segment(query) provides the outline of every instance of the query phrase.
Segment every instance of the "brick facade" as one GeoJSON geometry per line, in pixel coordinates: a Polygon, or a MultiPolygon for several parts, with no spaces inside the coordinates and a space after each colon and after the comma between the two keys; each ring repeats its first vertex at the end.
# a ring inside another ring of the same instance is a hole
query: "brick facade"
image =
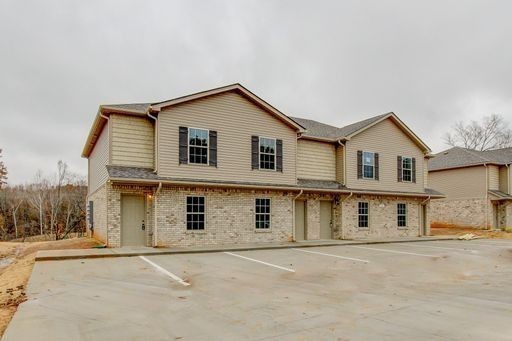
{"type": "Polygon", "coordinates": [[[157,208],[157,223],[158,227],[156,245],[161,246],[180,246],[226,244],[238,243],[291,241],[293,228],[291,219],[293,212],[293,193],[273,191],[262,191],[204,188],[194,188],[164,187],[156,198],[157,208]],[[206,222],[204,231],[187,231],[186,226],[186,196],[205,196],[205,208],[206,222]],[[271,228],[267,230],[255,230],[255,198],[271,198],[271,228]]]}
{"type": "MultiPolygon", "coordinates": [[[[398,237],[410,237],[422,235],[422,217],[421,207],[422,199],[405,197],[401,198],[386,196],[364,195],[355,195],[350,197],[345,197],[341,203],[341,223],[342,229],[334,229],[334,238],[339,239],[377,238],[398,237]],[[369,228],[358,228],[358,202],[369,202],[369,228]],[[407,227],[398,227],[397,218],[397,203],[403,203],[407,204],[407,227]]],[[[427,227],[429,226],[427,213],[427,227]]],[[[427,228],[427,235],[429,233],[427,228]]]]}
{"type": "MultiPolygon", "coordinates": [[[[155,197],[156,187],[149,186],[115,185],[108,183],[102,189],[91,195],[90,199],[95,201],[95,237],[108,242],[109,247],[120,247],[122,239],[121,220],[121,203],[123,194],[138,194],[146,197],[146,246],[156,246],[163,247],[289,241],[293,240],[294,202],[295,192],[263,190],[229,189],[194,187],[163,187],[155,197]],[[186,229],[186,196],[205,196],[206,223],[204,231],[190,231],[186,229]],[[267,230],[255,230],[255,198],[271,198],[271,228],[267,230]],[[158,231],[155,232],[155,218],[158,231]]],[[[306,200],[306,236],[308,240],[320,239],[320,201],[325,200],[332,201],[332,230],[334,239],[352,239],[376,237],[396,237],[417,236],[421,234],[421,199],[368,195],[355,195],[351,197],[326,194],[302,194],[301,199],[306,200]],[[358,201],[368,201],[370,205],[370,225],[368,229],[358,229],[358,212],[357,205],[358,201]],[[397,227],[396,203],[407,203],[407,228],[397,227]]]]}
{"type": "Polygon", "coordinates": [[[431,220],[434,225],[453,225],[480,228],[488,228],[492,226],[493,222],[493,205],[491,201],[484,198],[474,198],[476,199],[440,200],[433,200],[431,204],[431,220]]]}
{"type": "Polygon", "coordinates": [[[87,221],[87,230],[88,236],[93,237],[107,244],[107,204],[106,206],[107,196],[106,185],[103,185],[94,192],[87,197],[87,205],[90,201],[93,202],[93,229],[91,229],[90,220],[87,221]]]}

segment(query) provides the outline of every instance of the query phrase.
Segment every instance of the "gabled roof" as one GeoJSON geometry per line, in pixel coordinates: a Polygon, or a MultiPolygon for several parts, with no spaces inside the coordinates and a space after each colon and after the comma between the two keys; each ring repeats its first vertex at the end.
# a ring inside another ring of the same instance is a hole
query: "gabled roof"
{"type": "Polygon", "coordinates": [[[429,171],[433,171],[447,169],[467,167],[488,164],[504,165],[512,163],[512,148],[508,148],[486,151],[480,151],[459,147],[454,147],[437,154],[435,156],[429,163],[429,171]]]}
{"type": "Polygon", "coordinates": [[[384,114],[378,115],[364,120],[353,123],[343,127],[339,128],[316,121],[308,119],[293,117],[293,119],[302,125],[308,130],[302,135],[306,138],[308,138],[335,142],[339,140],[349,140],[354,136],[379,123],[386,119],[390,119],[423,150],[424,153],[429,154],[431,151],[429,147],[402,121],[392,112],[384,114]]]}
{"type": "Polygon", "coordinates": [[[128,115],[145,116],[150,113],[156,114],[162,110],[171,106],[190,101],[231,91],[235,91],[243,96],[259,107],[268,112],[298,132],[304,132],[305,128],[301,125],[268,103],[238,83],[225,86],[180,97],[160,102],[148,103],[114,104],[101,105],[92,126],[82,153],[82,157],[88,157],[90,154],[102,129],[106,122],[105,115],[112,113],[122,113],[128,115]]]}

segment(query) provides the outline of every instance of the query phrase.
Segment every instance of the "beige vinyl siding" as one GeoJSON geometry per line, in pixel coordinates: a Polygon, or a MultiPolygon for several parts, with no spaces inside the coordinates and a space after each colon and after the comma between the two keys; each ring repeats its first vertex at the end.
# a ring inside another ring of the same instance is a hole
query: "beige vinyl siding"
{"type": "Polygon", "coordinates": [[[159,175],[190,179],[236,181],[296,185],[296,158],[297,144],[296,131],[271,114],[254,104],[238,93],[233,91],[184,103],[164,109],[159,115],[158,129],[159,175]],[[179,164],[179,126],[193,127],[217,131],[218,167],[213,167],[205,165],[179,164]],[[283,139],[283,172],[251,169],[251,135],[283,139]]]}
{"type": "Polygon", "coordinates": [[[428,179],[428,164],[429,160],[428,158],[424,158],[423,171],[423,176],[424,186],[425,188],[429,188],[428,179]]]}
{"type": "Polygon", "coordinates": [[[491,190],[499,190],[499,166],[493,165],[488,165],[488,172],[489,176],[488,177],[489,185],[488,189],[491,190]]]}
{"type": "Polygon", "coordinates": [[[424,167],[424,155],[421,149],[390,119],[386,119],[362,132],[356,135],[346,142],[346,184],[348,188],[391,191],[414,192],[424,192],[424,179],[423,175],[424,167]],[[357,150],[379,153],[379,180],[365,179],[357,179],[357,150]],[[397,182],[397,156],[414,157],[416,160],[416,183],[408,182],[397,182]]]}
{"type": "Polygon", "coordinates": [[[94,192],[105,183],[108,177],[108,173],[106,167],[109,162],[109,140],[108,123],[103,128],[88,159],[88,164],[89,172],[88,170],[89,182],[88,184],[89,194],[91,194],[94,192]]]}
{"type": "Polygon", "coordinates": [[[486,168],[483,166],[478,166],[446,170],[429,172],[429,179],[430,187],[446,195],[446,199],[460,199],[481,198],[485,198],[487,194],[486,181],[486,168]]]}
{"type": "Polygon", "coordinates": [[[344,183],[344,146],[340,145],[337,145],[336,150],[336,181],[341,182],[339,183],[344,183]]]}
{"type": "Polygon", "coordinates": [[[119,165],[137,167],[154,168],[154,127],[151,121],[147,118],[114,114],[110,115],[111,127],[111,137],[112,141],[111,146],[111,154],[112,152],[111,163],[114,165],[119,165]]]}
{"type": "Polygon", "coordinates": [[[505,193],[509,193],[509,180],[510,182],[509,173],[509,168],[505,166],[501,166],[499,169],[499,190],[505,193]]]}
{"type": "Polygon", "coordinates": [[[297,157],[297,177],[301,179],[311,179],[336,181],[336,158],[335,145],[329,143],[300,139],[297,141],[297,148],[298,152],[297,157]]]}

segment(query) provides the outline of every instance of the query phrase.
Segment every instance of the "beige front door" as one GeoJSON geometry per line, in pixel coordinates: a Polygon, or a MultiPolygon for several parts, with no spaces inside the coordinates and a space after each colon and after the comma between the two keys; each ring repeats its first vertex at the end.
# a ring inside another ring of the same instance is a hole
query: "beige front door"
{"type": "Polygon", "coordinates": [[[295,203],[295,240],[298,241],[305,240],[306,238],[306,227],[305,220],[306,214],[305,203],[307,203],[303,200],[296,200],[295,203]]]}
{"type": "Polygon", "coordinates": [[[146,234],[145,227],[146,229],[145,212],[145,203],[144,196],[134,195],[122,195],[121,204],[121,246],[146,246],[146,234]]]}
{"type": "Polygon", "coordinates": [[[332,210],[332,202],[328,201],[320,201],[320,239],[332,239],[332,220],[331,216],[332,210]]]}

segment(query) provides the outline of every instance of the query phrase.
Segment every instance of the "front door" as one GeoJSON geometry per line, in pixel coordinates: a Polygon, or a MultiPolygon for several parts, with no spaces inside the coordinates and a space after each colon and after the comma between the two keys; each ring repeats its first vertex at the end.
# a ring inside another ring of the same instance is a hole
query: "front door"
{"type": "Polygon", "coordinates": [[[121,246],[146,246],[146,235],[145,230],[146,226],[145,217],[145,205],[144,196],[134,195],[122,195],[121,216],[121,246]]]}
{"type": "Polygon", "coordinates": [[[332,217],[331,219],[332,211],[332,203],[329,201],[320,201],[320,239],[332,239],[332,217]]]}

